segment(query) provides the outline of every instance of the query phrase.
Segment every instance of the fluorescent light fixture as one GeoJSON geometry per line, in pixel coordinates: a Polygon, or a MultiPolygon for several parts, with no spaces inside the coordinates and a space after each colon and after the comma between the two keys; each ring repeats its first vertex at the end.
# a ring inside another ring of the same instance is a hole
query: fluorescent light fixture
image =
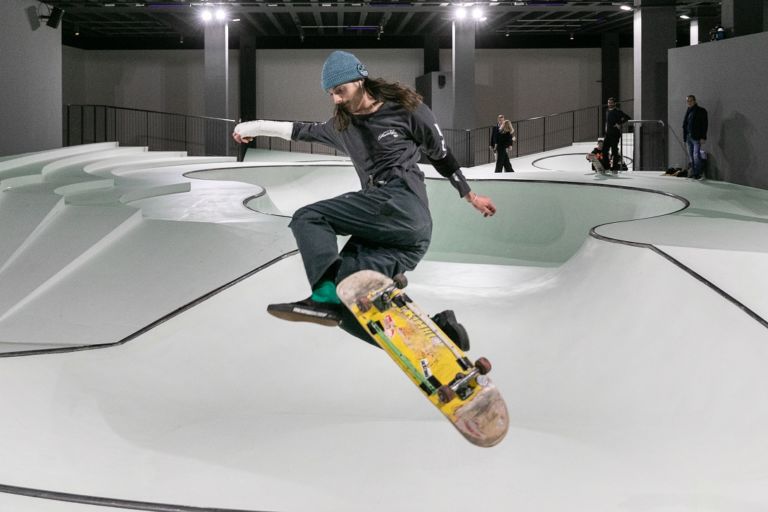
{"type": "Polygon", "coordinates": [[[621,10],[627,11],[631,11],[634,9],[630,6],[625,4],[622,4],[620,7],[621,10]]]}
{"type": "Polygon", "coordinates": [[[686,14],[679,15],[680,19],[686,20],[689,20],[690,18],[690,16],[686,14]]]}

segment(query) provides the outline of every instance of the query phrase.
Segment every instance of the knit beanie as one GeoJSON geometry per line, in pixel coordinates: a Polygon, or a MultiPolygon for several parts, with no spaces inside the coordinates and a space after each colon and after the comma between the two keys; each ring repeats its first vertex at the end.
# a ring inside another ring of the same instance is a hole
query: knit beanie
{"type": "Polygon", "coordinates": [[[322,68],[321,86],[324,92],[339,85],[364,78],[368,76],[368,72],[366,68],[353,54],[342,51],[334,51],[326,60],[322,68]]]}

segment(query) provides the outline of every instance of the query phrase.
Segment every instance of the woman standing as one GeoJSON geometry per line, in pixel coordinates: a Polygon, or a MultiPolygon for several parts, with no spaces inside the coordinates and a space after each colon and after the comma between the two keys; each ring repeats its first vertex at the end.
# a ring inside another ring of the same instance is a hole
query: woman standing
{"type": "Polygon", "coordinates": [[[514,128],[509,120],[505,120],[498,135],[496,147],[497,157],[495,172],[500,173],[503,166],[504,172],[514,172],[509,159],[508,150],[512,145],[516,139],[514,136],[514,128]]]}

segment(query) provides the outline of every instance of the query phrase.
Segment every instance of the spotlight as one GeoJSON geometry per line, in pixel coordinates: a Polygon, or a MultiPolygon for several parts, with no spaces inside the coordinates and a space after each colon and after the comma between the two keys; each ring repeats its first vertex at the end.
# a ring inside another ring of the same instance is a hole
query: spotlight
{"type": "Polygon", "coordinates": [[[455,15],[457,19],[465,19],[467,15],[466,9],[463,7],[458,7],[455,12],[455,15]]]}
{"type": "Polygon", "coordinates": [[[218,21],[222,21],[226,18],[226,14],[224,10],[222,9],[218,9],[215,14],[215,16],[218,21]]]}
{"type": "Polygon", "coordinates": [[[481,8],[477,7],[473,9],[472,15],[473,19],[478,20],[479,20],[483,17],[483,13],[481,8]]]}
{"type": "Polygon", "coordinates": [[[208,22],[212,20],[213,19],[213,15],[209,9],[204,9],[201,14],[201,16],[204,22],[208,22]]]}
{"type": "Polygon", "coordinates": [[[74,34],[75,36],[79,36],[80,34],[79,25],[75,25],[74,34]]]}
{"type": "Polygon", "coordinates": [[[38,16],[39,19],[46,19],[46,25],[52,28],[58,28],[65,11],[57,7],[53,7],[49,12],[49,15],[38,16]]]}
{"type": "Polygon", "coordinates": [[[573,41],[574,39],[574,35],[572,32],[570,35],[570,40],[573,41]]]}

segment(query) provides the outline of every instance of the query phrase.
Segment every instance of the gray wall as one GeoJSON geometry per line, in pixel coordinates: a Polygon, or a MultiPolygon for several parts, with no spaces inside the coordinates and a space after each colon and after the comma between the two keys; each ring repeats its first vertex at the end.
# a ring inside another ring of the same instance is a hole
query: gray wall
{"type": "MultiPolygon", "coordinates": [[[[600,49],[543,49],[539,50],[476,50],[476,126],[487,126],[493,122],[497,113],[502,112],[509,118],[518,119],[595,105],[600,102],[600,49]]],[[[204,66],[202,50],[134,51],[87,51],[64,47],[64,104],[91,103],[203,115],[204,66]]],[[[262,118],[317,121],[325,120],[331,115],[332,107],[327,95],[320,89],[319,78],[323,62],[331,51],[307,49],[300,52],[293,50],[256,50],[256,97],[257,115],[262,118]]],[[[379,76],[414,87],[416,78],[423,73],[423,51],[419,49],[382,50],[358,49],[352,51],[367,65],[373,76],[379,76]]],[[[632,49],[621,49],[621,88],[617,96],[624,98],[632,97],[632,49]]],[[[238,100],[237,51],[230,53],[230,112],[235,116],[238,100]]],[[[441,71],[450,72],[450,50],[440,50],[441,71]]]]}
{"type": "MultiPolygon", "coordinates": [[[[64,46],[63,104],[96,104],[204,116],[205,108],[204,97],[205,83],[204,50],[82,50],[64,46]]],[[[229,51],[229,107],[230,117],[236,116],[239,99],[238,76],[238,51],[229,51]]]]}
{"type": "Polygon", "coordinates": [[[31,0],[4,0],[0,22],[0,124],[0,156],[60,147],[62,142],[62,60],[61,27],[54,29],[37,20],[37,9],[47,15],[47,8],[38,2],[31,0]]]}
{"type": "Polygon", "coordinates": [[[765,142],[768,131],[768,106],[763,88],[768,81],[768,32],[669,50],[669,96],[668,111],[670,127],[669,146],[670,166],[685,166],[685,154],[681,146],[682,122],[686,108],[685,95],[694,94],[697,98],[699,105],[707,109],[709,118],[708,138],[704,148],[709,152],[708,177],[755,187],[768,188],[768,172],[765,165],[768,160],[768,146],[765,142]]]}

